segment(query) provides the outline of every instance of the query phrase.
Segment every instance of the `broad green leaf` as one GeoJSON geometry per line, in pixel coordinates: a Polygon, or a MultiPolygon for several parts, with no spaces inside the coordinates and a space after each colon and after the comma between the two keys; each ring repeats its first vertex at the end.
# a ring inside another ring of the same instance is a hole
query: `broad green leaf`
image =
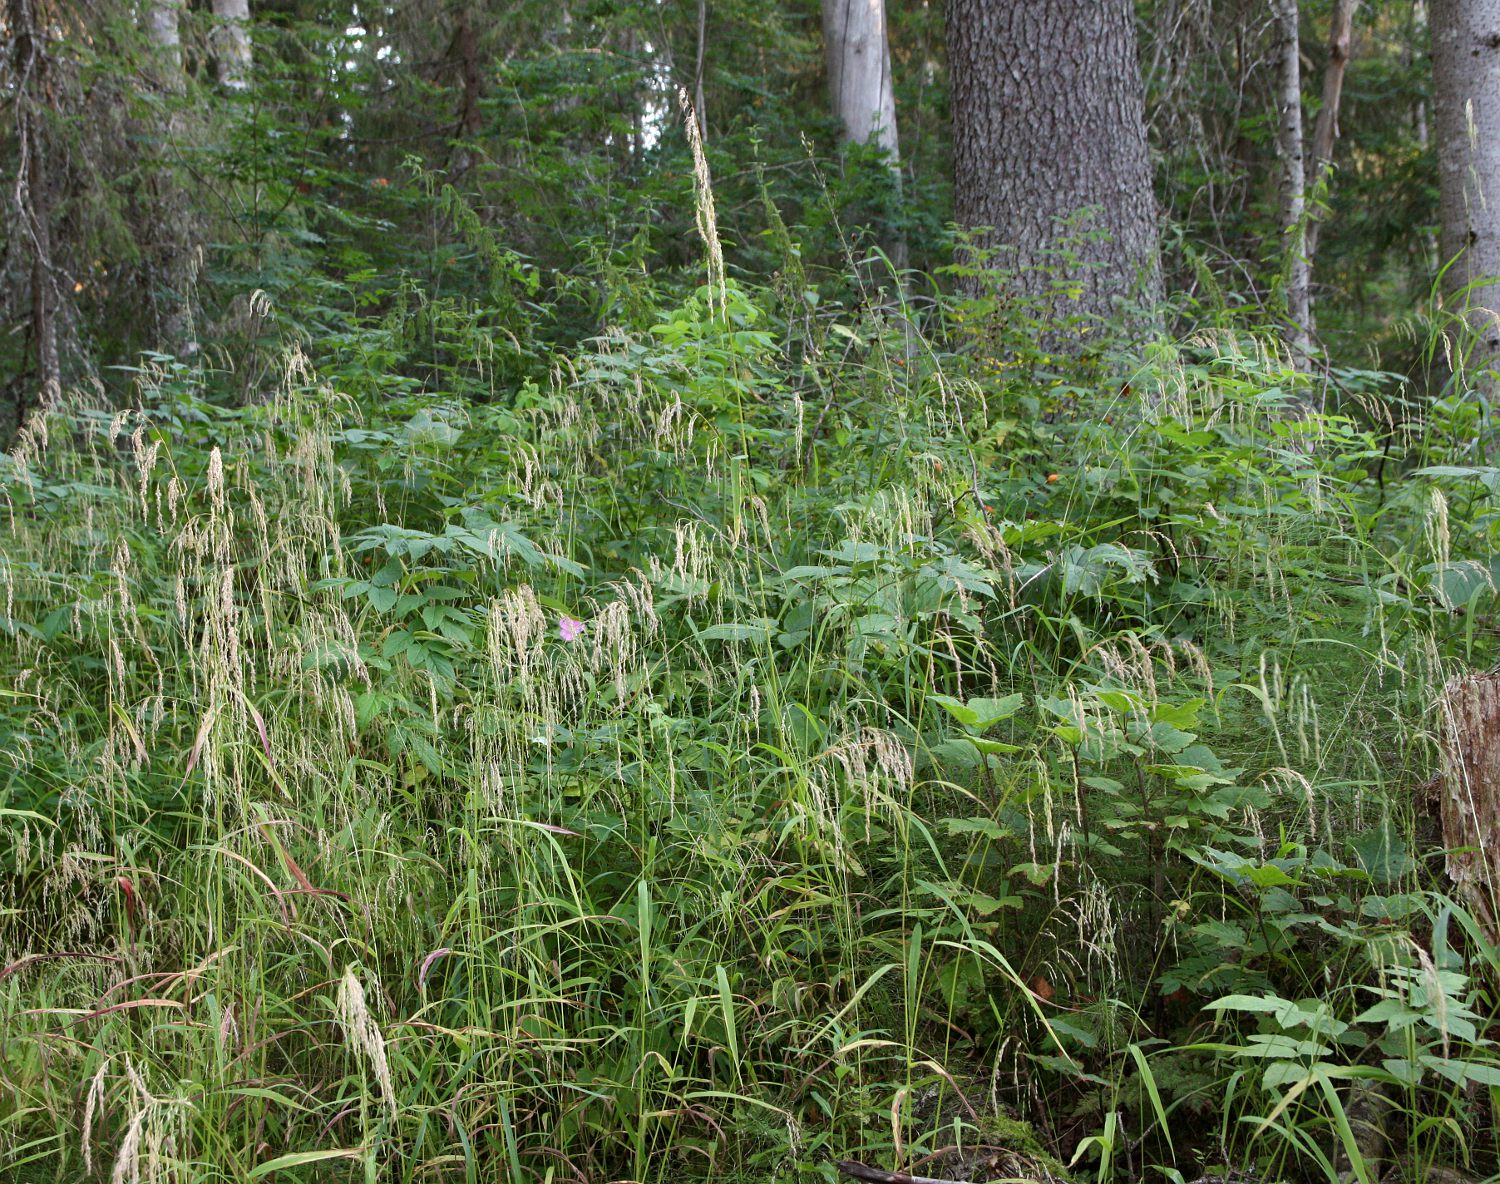
{"type": "Polygon", "coordinates": [[[246,1179],[253,1181],[263,1178],[274,1173],[315,1163],[336,1159],[359,1159],[365,1155],[365,1150],[358,1148],[346,1148],[315,1151],[297,1152],[286,1154],[260,1164],[250,1170],[246,1179]]]}

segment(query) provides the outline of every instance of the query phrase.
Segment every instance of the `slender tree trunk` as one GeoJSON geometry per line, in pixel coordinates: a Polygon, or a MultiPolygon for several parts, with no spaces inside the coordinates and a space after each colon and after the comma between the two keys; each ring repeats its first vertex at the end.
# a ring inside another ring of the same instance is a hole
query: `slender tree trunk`
{"type": "MultiPolygon", "coordinates": [[[[47,93],[47,59],[35,0],[9,0],[7,15],[13,51],[19,160],[14,192],[19,224],[31,247],[30,297],[31,301],[30,333],[34,352],[39,406],[46,407],[55,403],[61,395],[61,372],[58,342],[56,288],[53,273],[51,229],[51,207],[44,125],[40,112],[47,93]]],[[[24,420],[27,409],[23,397],[16,409],[17,426],[24,420]]]]}
{"type": "MultiPolygon", "coordinates": [[[[480,49],[473,13],[467,3],[458,8],[448,58],[457,68],[461,90],[456,130],[456,139],[467,141],[476,136],[482,125],[482,78],[479,59],[480,49]]],[[[472,155],[466,143],[461,143],[452,157],[452,173],[461,177],[472,166],[472,155]]]]}
{"type": "Polygon", "coordinates": [[[1131,0],[948,0],[947,23],[954,132],[955,217],[963,227],[990,229],[980,243],[1014,248],[1015,283],[1023,296],[1048,297],[1055,275],[1076,285],[1080,295],[1053,311],[1110,315],[1116,302],[1143,287],[1147,301],[1160,295],[1156,215],[1144,117],[1144,100],[1131,0]],[[1081,216],[1086,224],[1068,229],[1059,223],[1081,216]],[[1078,237],[1077,230],[1102,230],[1106,236],[1078,237]]]}
{"type": "MultiPolygon", "coordinates": [[[[1336,0],[1330,24],[1329,55],[1323,78],[1322,102],[1315,125],[1312,155],[1312,192],[1323,200],[1333,170],[1333,150],[1339,131],[1338,123],[1344,78],[1352,55],[1352,25],[1359,0],[1336,0]]],[[[1322,213],[1319,209],[1309,223],[1306,247],[1310,271],[1315,257],[1322,224],[1322,213]]]]}
{"type": "Polygon", "coordinates": [[[1311,275],[1307,244],[1305,148],[1301,102],[1301,80],[1298,0],[1272,0],[1277,42],[1278,76],[1277,107],[1277,143],[1281,164],[1281,224],[1285,257],[1285,291],[1288,321],[1286,340],[1297,366],[1306,366],[1312,350],[1311,275]]]}
{"type": "Polygon", "coordinates": [[[186,90],[179,21],[185,0],[156,0],[145,12],[146,35],[157,53],[155,84],[166,94],[169,112],[157,127],[164,147],[163,157],[152,171],[154,241],[153,255],[157,272],[156,294],[161,339],[160,348],[181,358],[197,353],[192,303],[194,235],[190,204],[175,174],[171,155],[189,131],[186,111],[172,108],[172,98],[180,99],[186,90]]]}
{"type": "Polygon", "coordinates": [[[1445,288],[1478,333],[1485,362],[1500,358],[1500,256],[1500,0],[1433,0],[1431,7],[1434,80],[1434,127],[1440,179],[1441,252],[1446,265],[1445,288]]]}
{"type": "Polygon", "coordinates": [[[707,13],[707,0],[698,0],[697,13],[697,39],[693,99],[694,106],[693,111],[701,141],[707,143],[706,108],[704,93],[704,79],[706,64],[706,45],[708,18],[707,13]]]}
{"type": "Polygon", "coordinates": [[[249,25],[250,19],[249,0],[213,0],[213,13],[216,20],[213,42],[216,58],[216,70],[219,83],[228,90],[243,90],[249,87],[252,62],[252,50],[249,25]]]}
{"type": "MultiPolygon", "coordinates": [[[[898,199],[901,191],[899,141],[884,0],[822,0],[823,31],[832,110],[842,123],[844,139],[861,144],[873,141],[886,155],[898,199]]],[[[897,234],[884,245],[896,268],[904,268],[907,260],[905,237],[897,234]]]]}
{"type": "Polygon", "coordinates": [[[455,45],[462,82],[462,98],[459,116],[459,133],[466,137],[476,135],[482,124],[480,105],[482,97],[482,84],[479,59],[479,43],[472,16],[468,8],[460,9],[455,35],[455,45]]]}
{"type": "Polygon", "coordinates": [[[51,208],[45,164],[45,148],[33,133],[27,146],[27,187],[29,191],[29,229],[33,242],[33,262],[31,279],[32,331],[36,350],[37,372],[41,406],[51,406],[61,394],[61,373],[58,347],[50,230],[51,208]]]}
{"type": "MultiPolygon", "coordinates": [[[[1430,146],[1430,125],[1428,104],[1424,98],[1418,98],[1413,109],[1414,130],[1418,146],[1425,155],[1430,146]]],[[[1412,16],[1411,43],[1422,43],[1427,40],[1428,22],[1426,0],[1413,0],[1412,16]]],[[[1424,259],[1428,267],[1435,271],[1440,264],[1438,252],[1437,238],[1430,228],[1424,230],[1422,236],[1424,259]]],[[[1402,55],[1402,65],[1410,67],[1412,50],[1407,46],[1402,55]]]]}

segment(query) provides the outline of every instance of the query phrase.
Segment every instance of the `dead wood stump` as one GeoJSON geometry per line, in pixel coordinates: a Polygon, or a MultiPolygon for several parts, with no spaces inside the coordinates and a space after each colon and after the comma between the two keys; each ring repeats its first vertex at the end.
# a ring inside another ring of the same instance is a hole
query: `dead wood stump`
{"type": "Polygon", "coordinates": [[[1442,698],[1442,742],[1443,766],[1440,790],[1441,819],[1447,871],[1458,897],[1479,923],[1491,943],[1500,941],[1500,929],[1497,925],[1497,902],[1500,898],[1500,672],[1457,676],[1446,684],[1442,698]]]}

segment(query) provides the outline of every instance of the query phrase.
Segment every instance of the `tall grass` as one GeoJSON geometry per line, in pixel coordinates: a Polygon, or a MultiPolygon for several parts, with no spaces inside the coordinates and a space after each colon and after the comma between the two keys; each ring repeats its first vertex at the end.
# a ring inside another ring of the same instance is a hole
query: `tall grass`
{"type": "MultiPolygon", "coordinates": [[[[1475,1067],[1432,1095],[1420,1074],[1404,1095],[1412,1154],[1489,1172],[1493,955],[1427,892],[1436,843],[1409,793],[1437,767],[1433,700],[1448,672],[1493,656],[1493,471],[1403,474],[1445,459],[1439,425],[1396,431],[1377,375],[1340,375],[1344,411],[1288,417],[1306,377],[1244,334],[1154,345],[1146,361],[1046,359],[984,302],[802,314],[719,276],[642,330],[609,330],[537,384],[487,404],[465,404],[368,364],[406,339],[398,317],[283,359],[279,385],[243,406],[214,399],[212,371],[142,371],[135,408],[103,411],[83,396],[33,425],[0,472],[0,742],[0,1084],[0,1159],[16,1179],[141,1181],[833,1179],[838,1158],[961,1178],[1137,1175],[1259,1163],[1274,1173],[1334,1176],[1351,1067],[1381,1064],[1377,1050],[1307,1039],[1262,1080],[1253,1033],[1291,1040],[1299,1015],[1203,1007],[1226,997],[1345,1000],[1344,1023],[1382,983],[1427,989],[1412,1009],[1469,1009],[1471,1036],[1444,1032],[1444,1056],[1475,1067]],[[1405,973],[1419,956],[1454,979],[1433,991],[1405,973]]],[[[483,371],[483,345],[440,323],[461,366],[483,371]]]]}

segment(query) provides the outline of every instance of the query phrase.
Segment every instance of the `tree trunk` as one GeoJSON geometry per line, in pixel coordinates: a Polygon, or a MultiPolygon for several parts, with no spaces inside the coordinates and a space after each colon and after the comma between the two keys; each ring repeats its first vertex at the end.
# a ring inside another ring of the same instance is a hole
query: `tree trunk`
{"type": "MultiPolygon", "coordinates": [[[[1411,66],[1411,53],[1410,44],[1422,44],[1428,42],[1428,24],[1426,0],[1413,0],[1411,30],[1408,45],[1403,51],[1402,60],[1403,67],[1411,66]]],[[[1425,98],[1418,97],[1413,108],[1414,129],[1418,146],[1424,155],[1430,146],[1429,106],[1425,98]]],[[[1429,268],[1434,271],[1440,266],[1437,237],[1428,227],[1422,234],[1424,260],[1429,268]]]]}
{"type": "MultiPolygon", "coordinates": [[[[14,93],[17,110],[19,163],[15,188],[20,226],[29,242],[31,258],[30,289],[30,333],[34,352],[39,405],[45,408],[55,403],[62,392],[52,255],[50,191],[46,165],[48,153],[40,110],[47,93],[46,56],[34,0],[9,0],[7,13],[14,63],[14,93]]],[[[17,426],[23,422],[27,409],[23,395],[16,409],[17,426]]]]}
{"type": "MultiPolygon", "coordinates": [[[[182,358],[197,353],[191,292],[193,285],[192,246],[194,239],[190,204],[173,170],[171,156],[188,132],[186,111],[173,108],[168,99],[169,113],[158,128],[164,148],[163,157],[152,172],[154,248],[151,253],[157,273],[156,294],[161,349],[182,358]]],[[[180,16],[185,0],[156,0],[145,13],[147,36],[157,54],[155,83],[171,96],[182,96],[186,89],[180,33],[180,16]]]]}
{"type": "Polygon", "coordinates": [[[184,0],[156,0],[148,8],[145,19],[148,39],[158,54],[162,70],[169,86],[173,80],[180,81],[183,75],[183,62],[180,29],[180,14],[184,0]]]}
{"type": "Polygon", "coordinates": [[[1484,360],[1500,357],[1500,283],[1493,282],[1500,273],[1500,0],[1431,0],[1431,19],[1434,83],[1434,126],[1440,185],[1441,253],[1447,269],[1444,286],[1478,335],[1484,360]]]}
{"type": "Polygon", "coordinates": [[[457,11],[452,39],[447,57],[457,70],[461,91],[454,138],[460,141],[450,159],[450,173],[456,177],[462,177],[472,165],[473,161],[469,144],[482,128],[481,100],[483,96],[479,41],[473,12],[468,4],[463,4],[457,11]]]}
{"type": "Polygon", "coordinates": [[[213,43],[216,59],[216,72],[219,83],[228,90],[243,90],[249,87],[252,62],[252,51],[249,26],[250,19],[249,0],[213,0],[213,13],[216,20],[213,43]]]}
{"type": "Polygon", "coordinates": [[[826,59],[833,112],[842,122],[846,139],[862,144],[874,140],[893,162],[899,161],[899,146],[884,0],[823,0],[822,9],[826,59]]]}
{"type": "Polygon", "coordinates": [[[694,117],[697,123],[699,137],[702,142],[707,143],[706,106],[704,94],[704,80],[706,64],[706,46],[708,19],[707,12],[707,0],[698,0],[697,13],[697,42],[693,97],[693,107],[694,117]]]}
{"type": "Polygon", "coordinates": [[[1116,301],[1143,287],[1148,302],[1161,295],[1156,218],[1144,116],[1144,100],[1131,0],[947,0],[947,23],[954,132],[955,213],[958,223],[971,229],[990,228],[979,243],[1014,249],[1015,285],[1023,296],[1048,299],[1057,278],[1076,286],[1081,295],[1049,311],[1110,315],[1116,301]],[[1106,235],[1081,237],[1079,231],[1102,230],[1106,235]]]}
{"type": "MultiPolygon", "coordinates": [[[[1360,0],[1336,0],[1330,23],[1329,54],[1324,73],[1321,104],[1313,135],[1312,170],[1313,192],[1322,200],[1326,200],[1326,189],[1331,177],[1334,144],[1339,133],[1338,123],[1343,83],[1352,52],[1352,34],[1353,18],[1360,0]]],[[[1309,224],[1306,249],[1311,271],[1322,223],[1322,212],[1318,210],[1309,224]]]]}
{"type": "MultiPolygon", "coordinates": [[[[860,144],[874,142],[886,155],[898,199],[901,188],[899,144],[884,0],[822,0],[824,42],[832,108],[842,124],[844,139],[860,144]]],[[[896,234],[885,243],[887,253],[898,269],[906,267],[907,251],[904,236],[896,234]]]]}
{"type": "Polygon", "coordinates": [[[1278,72],[1277,113],[1277,143],[1281,164],[1281,224],[1285,257],[1285,295],[1288,321],[1286,340],[1297,366],[1305,367],[1312,351],[1311,276],[1307,244],[1305,147],[1301,103],[1301,80],[1298,0],[1272,0],[1277,46],[1278,72]]]}

